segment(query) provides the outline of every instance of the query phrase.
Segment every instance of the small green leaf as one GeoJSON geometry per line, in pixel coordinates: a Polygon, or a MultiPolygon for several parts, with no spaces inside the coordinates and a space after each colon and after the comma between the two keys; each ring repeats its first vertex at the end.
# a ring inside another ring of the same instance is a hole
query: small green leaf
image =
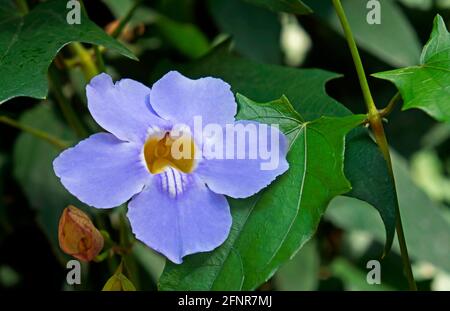
{"type": "Polygon", "coordinates": [[[136,291],[136,289],[132,282],[124,275],[121,273],[116,273],[107,281],[102,290],[103,291],[136,291]]]}
{"type": "Polygon", "coordinates": [[[136,289],[132,282],[123,274],[124,266],[126,266],[126,262],[127,262],[126,258],[127,256],[123,257],[122,256],[122,260],[115,272],[108,280],[105,284],[102,290],[103,291],[136,291],[136,289]]]}
{"type": "Polygon", "coordinates": [[[312,13],[312,9],[300,0],[243,0],[245,1],[271,10],[277,12],[283,12],[297,14],[301,15],[304,14],[308,14],[312,13]]]}
{"type": "Polygon", "coordinates": [[[48,1],[38,5],[28,14],[24,16],[19,15],[13,1],[7,0],[0,0],[0,18],[2,30],[0,37],[0,91],[0,104],[9,99],[19,96],[27,96],[37,98],[45,98],[47,94],[48,83],[47,78],[47,72],[49,65],[60,49],[68,43],[76,41],[100,45],[113,49],[128,57],[135,59],[134,55],[126,48],[96,25],[82,12],[81,17],[81,23],[70,25],[66,20],[66,16],[69,11],[66,7],[67,2],[58,0],[48,1]]]}
{"type": "Polygon", "coordinates": [[[253,290],[271,277],[281,264],[288,260],[312,237],[331,198],[351,190],[350,184],[343,173],[345,135],[365,119],[365,115],[353,115],[339,118],[325,117],[306,122],[298,115],[285,97],[269,103],[259,104],[239,94],[237,98],[240,108],[238,119],[278,124],[289,139],[290,150],[287,158],[291,168],[267,188],[254,196],[245,200],[229,200],[233,217],[233,226],[229,237],[223,245],[211,253],[189,256],[182,265],[168,263],[160,279],[160,290],[253,290]]]}
{"type": "Polygon", "coordinates": [[[429,40],[423,49],[420,61],[420,65],[384,72],[373,74],[377,78],[389,80],[395,84],[401,93],[404,102],[403,109],[418,108],[423,110],[436,119],[440,121],[450,121],[450,34],[447,30],[444,21],[441,16],[437,15],[434,21],[434,26],[429,40]]]}

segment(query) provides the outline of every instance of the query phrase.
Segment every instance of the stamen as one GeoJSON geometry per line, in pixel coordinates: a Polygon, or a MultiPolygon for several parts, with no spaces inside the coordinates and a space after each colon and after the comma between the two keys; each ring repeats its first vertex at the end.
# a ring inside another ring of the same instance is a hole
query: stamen
{"type": "Polygon", "coordinates": [[[153,174],[159,174],[165,171],[168,166],[184,173],[191,173],[195,167],[195,143],[191,136],[185,133],[178,137],[172,137],[167,131],[164,135],[156,134],[149,137],[144,146],[144,157],[149,171],[153,174]]]}

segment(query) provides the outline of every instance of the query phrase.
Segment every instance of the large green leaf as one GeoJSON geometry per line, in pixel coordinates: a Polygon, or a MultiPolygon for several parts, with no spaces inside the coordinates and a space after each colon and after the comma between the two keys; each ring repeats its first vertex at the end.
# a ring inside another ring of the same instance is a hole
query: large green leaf
{"type": "MultiPolygon", "coordinates": [[[[15,144],[13,154],[13,174],[23,190],[29,202],[30,206],[37,211],[37,220],[54,247],[58,250],[58,242],[57,235],[59,218],[63,209],[70,204],[80,207],[79,201],[65,190],[54,173],[52,163],[54,159],[60,151],[53,146],[26,133],[21,133],[15,144]]],[[[28,111],[21,117],[20,122],[26,125],[43,130],[50,133],[57,133],[61,139],[72,140],[74,139],[72,132],[58,119],[51,108],[50,103],[42,103],[28,111]]]]}
{"type": "Polygon", "coordinates": [[[14,5],[15,1],[5,0],[0,0],[0,23],[1,27],[0,38],[0,103],[17,96],[26,96],[38,98],[45,98],[47,94],[48,83],[47,78],[47,70],[51,62],[61,48],[70,42],[77,41],[100,45],[113,49],[131,58],[135,58],[131,52],[97,26],[82,12],[81,17],[81,23],[71,25],[67,23],[66,16],[69,11],[66,8],[67,1],[53,0],[40,4],[28,14],[24,16],[20,16],[14,5]]]}
{"type": "Polygon", "coordinates": [[[257,5],[261,6],[276,12],[284,12],[296,14],[309,14],[313,12],[306,4],[299,0],[244,0],[245,1],[257,5]]]}
{"type": "MultiPolygon", "coordinates": [[[[412,259],[428,262],[449,272],[450,272],[450,263],[449,259],[450,249],[450,225],[449,221],[445,219],[444,212],[445,207],[432,201],[412,180],[408,169],[407,162],[398,155],[393,153],[393,164],[396,181],[399,202],[406,240],[409,252],[412,259]]],[[[345,197],[338,197],[332,201],[325,216],[329,220],[344,229],[351,230],[365,231],[371,233],[378,241],[383,242],[383,229],[380,225],[376,215],[365,202],[345,197]]],[[[394,243],[393,251],[399,252],[398,243],[394,243]]]]}
{"type": "MultiPolygon", "coordinates": [[[[266,102],[280,97],[285,94],[299,113],[307,120],[314,120],[323,115],[334,116],[344,116],[349,115],[350,111],[325,93],[325,83],[329,80],[339,76],[336,74],[317,69],[297,69],[257,63],[233,56],[227,50],[225,45],[219,47],[203,59],[184,67],[177,68],[192,78],[198,78],[204,76],[213,76],[221,78],[232,86],[233,92],[243,94],[259,102],[266,102]]],[[[395,233],[395,190],[383,157],[377,146],[369,136],[367,129],[357,128],[347,136],[345,163],[345,174],[352,184],[352,190],[347,195],[369,202],[378,210],[384,222],[386,230],[386,252],[390,249],[395,233]]]]}
{"type": "MultiPolygon", "coordinates": [[[[368,1],[342,0],[342,3],[356,40],[359,47],[367,51],[387,63],[393,66],[398,67],[413,65],[419,60],[421,44],[413,28],[405,15],[394,0],[379,0],[381,12],[380,11],[381,23],[372,25],[368,23],[366,18],[369,11],[366,7],[368,1]]],[[[343,34],[342,28],[331,1],[306,0],[305,2],[313,8],[316,13],[336,31],[343,34]]]]}
{"type": "Polygon", "coordinates": [[[210,0],[208,3],[212,15],[219,29],[223,32],[232,36],[236,47],[236,51],[245,56],[255,60],[271,63],[280,63],[282,56],[280,44],[281,25],[278,17],[276,14],[258,7],[253,6],[240,0],[210,0]]]}
{"type": "Polygon", "coordinates": [[[443,18],[438,15],[435,19],[433,28],[430,39],[423,49],[420,61],[420,65],[384,72],[373,74],[375,77],[388,80],[394,83],[400,91],[404,102],[403,109],[420,108],[438,120],[443,121],[450,121],[450,34],[447,30],[443,18]]]}
{"type": "Polygon", "coordinates": [[[313,121],[304,121],[292,107],[286,97],[267,103],[259,104],[238,94],[239,110],[238,119],[251,120],[269,124],[279,124],[280,129],[288,136],[290,149],[288,154],[289,170],[266,189],[246,200],[230,200],[233,218],[233,226],[229,237],[223,245],[211,253],[201,254],[188,257],[183,265],[168,263],[160,279],[160,290],[253,290],[271,277],[281,264],[288,260],[312,237],[329,202],[335,196],[349,191],[351,187],[343,172],[345,135],[365,119],[365,115],[352,115],[338,118],[322,117],[313,121]]]}

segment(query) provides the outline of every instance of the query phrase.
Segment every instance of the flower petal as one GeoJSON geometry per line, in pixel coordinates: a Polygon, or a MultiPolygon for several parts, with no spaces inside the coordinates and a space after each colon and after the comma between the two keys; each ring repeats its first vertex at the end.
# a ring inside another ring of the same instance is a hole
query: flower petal
{"type": "Polygon", "coordinates": [[[111,208],[119,205],[127,201],[135,194],[141,191],[148,180],[151,176],[146,169],[141,159],[142,146],[135,143],[123,142],[119,140],[111,134],[107,133],[101,133],[93,135],[82,141],[74,147],[66,150],[59,155],[53,162],[54,170],[56,174],[61,180],[66,189],[83,202],[89,205],[99,208],[111,208]]]}
{"type": "Polygon", "coordinates": [[[136,81],[129,79],[123,79],[114,83],[109,75],[102,73],[93,78],[86,88],[88,103],[88,107],[92,115],[98,124],[121,140],[128,141],[143,142],[147,136],[147,131],[151,126],[164,127],[169,123],[155,114],[150,104],[149,97],[151,89],[136,81]]]}
{"type": "Polygon", "coordinates": [[[223,148],[224,158],[220,159],[208,159],[209,155],[204,148],[204,154],[207,158],[200,162],[198,167],[196,173],[208,186],[214,192],[227,195],[234,198],[243,198],[248,197],[258,192],[269,184],[278,176],[284,173],[288,169],[289,165],[286,159],[287,149],[287,138],[275,127],[249,121],[239,121],[234,124],[247,125],[254,125],[256,139],[249,138],[249,134],[246,137],[245,151],[244,148],[240,160],[238,156],[238,149],[236,143],[238,140],[236,133],[233,145],[226,145],[226,139],[222,139],[224,146],[223,148]],[[226,150],[231,149],[232,156],[225,157],[226,150]],[[256,152],[256,156],[250,157],[250,147],[256,152]],[[261,152],[265,150],[269,152],[264,156],[261,152]]]}
{"type": "Polygon", "coordinates": [[[182,174],[183,186],[179,185],[173,186],[178,190],[175,196],[169,191],[171,180],[167,181],[167,177],[164,173],[155,176],[145,188],[143,192],[134,197],[128,206],[128,216],[133,231],[137,238],[153,249],[163,254],[174,263],[181,263],[184,256],[195,253],[210,251],[222,244],[228,236],[232,221],[228,203],[224,196],[213,193],[198,178],[191,174],[182,174]]]}
{"type": "Polygon", "coordinates": [[[153,85],[150,100],[155,111],[162,117],[174,123],[192,125],[194,116],[201,116],[203,124],[213,123],[222,124],[234,122],[234,116],[237,111],[237,105],[233,94],[230,89],[230,85],[220,79],[209,77],[193,80],[186,77],[175,71],[171,71],[165,75],[153,85]]]}

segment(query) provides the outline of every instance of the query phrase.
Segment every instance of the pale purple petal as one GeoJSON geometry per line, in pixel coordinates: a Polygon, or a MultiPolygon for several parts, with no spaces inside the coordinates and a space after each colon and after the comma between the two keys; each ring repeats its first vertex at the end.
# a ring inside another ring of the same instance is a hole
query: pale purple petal
{"type": "MultiPolygon", "coordinates": [[[[270,184],[278,176],[284,173],[289,167],[286,157],[288,147],[286,137],[276,128],[255,122],[247,121],[239,121],[235,124],[245,125],[254,125],[257,130],[257,139],[251,139],[247,136],[244,159],[238,159],[236,144],[227,146],[224,138],[224,154],[226,157],[226,150],[231,148],[233,156],[225,159],[210,159],[208,152],[204,152],[205,159],[200,162],[198,167],[196,173],[207,185],[214,192],[227,195],[234,198],[243,198],[251,196],[270,184]],[[250,148],[254,148],[257,155],[250,159],[250,148]],[[266,128],[265,132],[260,129],[266,128]]],[[[234,143],[238,142],[237,135],[235,135],[234,143]]]]}
{"type": "Polygon", "coordinates": [[[209,77],[193,80],[186,77],[175,71],[171,71],[165,75],[153,85],[150,99],[152,106],[158,115],[174,123],[191,125],[195,116],[201,116],[203,124],[214,123],[221,124],[232,123],[237,110],[237,105],[233,94],[230,89],[230,85],[220,79],[209,77]]]}
{"type": "Polygon", "coordinates": [[[66,189],[84,203],[99,208],[110,208],[118,206],[128,200],[135,194],[141,191],[151,177],[141,159],[141,145],[134,143],[121,141],[111,134],[107,133],[98,133],[82,141],[74,147],[67,149],[56,158],[53,163],[55,173],[61,180],[66,189]]]}
{"type": "Polygon", "coordinates": [[[153,249],[163,254],[174,263],[181,263],[184,256],[199,252],[211,251],[223,243],[228,236],[232,221],[228,203],[224,196],[216,194],[209,190],[198,178],[193,175],[182,174],[170,169],[165,173],[156,175],[140,194],[136,195],[128,205],[128,216],[133,231],[137,238],[153,249]],[[174,179],[174,172],[179,175],[174,179]]]}
{"type": "Polygon", "coordinates": [[[149,102],[151,89],[136,81],[129,79],[123,79],[114,83],[109,75],[102,73],[93,78],[86,88],[88,103],[88,107],[92,115],[98,124],[121,140],[128,141],[142,142],[146,139],[148,129],[154,126],[162,128],[167,126],[168,122],[162,119],[153,112],[149,102]]]}

